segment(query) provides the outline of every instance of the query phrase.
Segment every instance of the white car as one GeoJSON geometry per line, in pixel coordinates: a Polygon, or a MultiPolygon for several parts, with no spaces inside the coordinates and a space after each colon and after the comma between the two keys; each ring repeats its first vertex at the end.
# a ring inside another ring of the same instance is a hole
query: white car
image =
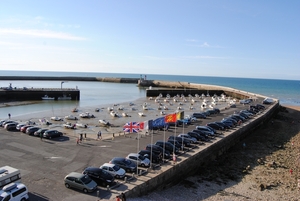
{"type": "Polygon", "coordinates": [[[121,179],[125,177],[126,173],[126,171],[122,168],[121,168],[117,165],[116,164],[104,163],[101,167],[100,165],[100,169],[102,169],[114,176],[116,178],[117,178],[121,179]]]}
{"type": "Polygon", "coordinates": [[[75,116],[71,115],[67,115],[66,117],[65,115],[65,119],[70,120],[77,120],[79,119],[75,116]]]}
{"type": "Polygon", "coordinates": [[[139,166],[145,167],[149,167],[150,165],[150,160],[147,158],[137,153],[131,153],[125,158],[129,160],[130,160],[135,163],[139,166]]]}

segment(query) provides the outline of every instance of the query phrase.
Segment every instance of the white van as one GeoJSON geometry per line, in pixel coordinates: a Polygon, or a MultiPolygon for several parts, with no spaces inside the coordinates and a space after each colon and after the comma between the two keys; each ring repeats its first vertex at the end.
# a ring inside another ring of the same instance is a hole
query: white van
{"type": "Polygon", "coordinates": [[[29,199],[28,193],[28,189],[27,188],[24,184],[20,183],[12,183],[5,186],[4,186],[2,190],[0,190],[0,201],[25,201],[29,199]]]}

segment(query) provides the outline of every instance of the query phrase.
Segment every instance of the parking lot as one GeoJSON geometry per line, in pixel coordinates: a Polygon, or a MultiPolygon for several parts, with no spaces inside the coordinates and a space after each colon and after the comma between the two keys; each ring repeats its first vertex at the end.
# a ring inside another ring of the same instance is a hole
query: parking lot
{"type": "MultiPolygon", "coordinates": [[[[131,188],[124,180],[119,180],[115,189],[109,190],[105,187],[99,187],[94,193],[88,194],[84,194],[83,192],[65,188],[63,180],[66,175],[71,172],[82,172],[84,168],[89,166],[100,167],[103,163],[108,162],[114,157],[124,157],[131,153],[135,153],[145,148],[147,144],[155,143],[158,140],[162,140],[166,139],[171,135],[177,135],[181,133],[185,133],[194,129],[196,125],[204,125],[209,122],[218,121],[237,110],[247,108],[250,106],[238,104],[236,108],[231,108],[221,111],[221,113],[211,116],[206,119],[199,119],[192,124],[184,127],[171,128],[167,131],[155,131],[146,135],[131,134],[112,137],[113,136],[103,136],[103,140],[96,140],[93,138],[84,139],[78,146],[74,135],[70,134],[50,140],[27,135],[17,131],[7,131],[0,127],[0,146],[1,144],[0,166],[8,165],[17,168],[21,170],[22,182],[29,188],[31,200],[53,200],[57,201],[68,200],[96,200],[98,195],[102,199],[110,199],[114,198],[116,193],[120,193],[131,188]]],[[[167,166],[173,163],[168,162],[156,167],[158,173],[162,166],[167,166]]],[[[203,148],[211,143],[207,143],[203,145],[196,145],[195,149],[203,148]]],[[[133,175],[128,173],[127,178],[130,179],[133,175]]],[[[131,186],[135,181],[134,177],[130,182],[131,186]]],[[[179,155],[178,160],[182,157],[186,157],[186,155],[179,155]]],[[[212,139],[212,143],[218,139],[212,139]]]]}

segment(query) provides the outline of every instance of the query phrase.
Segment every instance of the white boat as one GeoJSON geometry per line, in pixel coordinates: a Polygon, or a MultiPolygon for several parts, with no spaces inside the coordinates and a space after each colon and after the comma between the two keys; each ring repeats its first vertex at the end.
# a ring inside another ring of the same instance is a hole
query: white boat
{"type": "Polygon", "coordinates": [[[111,124],[107,121],[105,120],[101,120],[101,118],[99,121],[100,125],[105,126],[109,126],[111,124]]]}
{"type": "Polygon", "coordinates": [[[76,129],[76,124],[73,124],[69,122],[65,123],[67,124],[63,124],[64,128],[71,129],[76,129]]]}
{"type": "Polygon", "coordinates": [[[75,116],[71,115],[67,115],[66,117],[65,115],[65,119],[70,120],[75,120],[79,119],[75,116]]]}
{"type": "Polygon", "coordinates": [[[53,97],[49,97],[48,95],[44,95],[42,98],[41,96],[42,100],[55,100],[55,98],[53,97]]]}
{"type": "Polygon", "coordinates": [[[59,100],[71,100],[72,99],[71,96],[67,96],[64,94],[63,96],[56,98],[59,100]]]}
{"type": "Polygon", "coordinates": [[[110,114],[112,117],[118,117],[118,115],[115,111],[111,111],[110,114]]]}
{"type": "Polygon", "coordinates": [[[144,117],[145,116],[144,113],[140,112],[137,114],[141,117],[144,117]]]}
{"type": "Polygon", "coordinates": [[[129,117],[131,116],[126,113],[124,111],[122,114],[123,117],[129,117]]]}
{"type": "Polygon", "coordinates": [[[76,107],[74,108],[73,108],[72,112],[78,112],[78,108],[76,107]]]}
{"type": "Polygon", "coordinates": [[[89,113],[90,112],[84,112],[86,113],[81,113],[79,116],[82,118],[94,118],[95,116],[94,115],[89,113]]]}
{"type": "Polygon", "coordinates": [[[88,127],[87,124],[78,123],[74,124],[77,126],[75,127],[86,128],[88,127]]]}
{"type": "Polygon", "coordinates": [[[49,118],[54,121],[62,121],[64,120],[60,117],[56,116],[49,118]]]}

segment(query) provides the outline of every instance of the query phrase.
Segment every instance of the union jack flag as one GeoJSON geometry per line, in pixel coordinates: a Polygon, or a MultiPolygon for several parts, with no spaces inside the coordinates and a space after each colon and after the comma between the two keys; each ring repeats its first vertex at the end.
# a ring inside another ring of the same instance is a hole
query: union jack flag
{"type": "Polygon", "coordinates": [[[133,133],[137,133],[139,131],[140,127],[139,122],[130,122],[126,123],[123,127],[123,131],[126,132],[133,133]]]}

